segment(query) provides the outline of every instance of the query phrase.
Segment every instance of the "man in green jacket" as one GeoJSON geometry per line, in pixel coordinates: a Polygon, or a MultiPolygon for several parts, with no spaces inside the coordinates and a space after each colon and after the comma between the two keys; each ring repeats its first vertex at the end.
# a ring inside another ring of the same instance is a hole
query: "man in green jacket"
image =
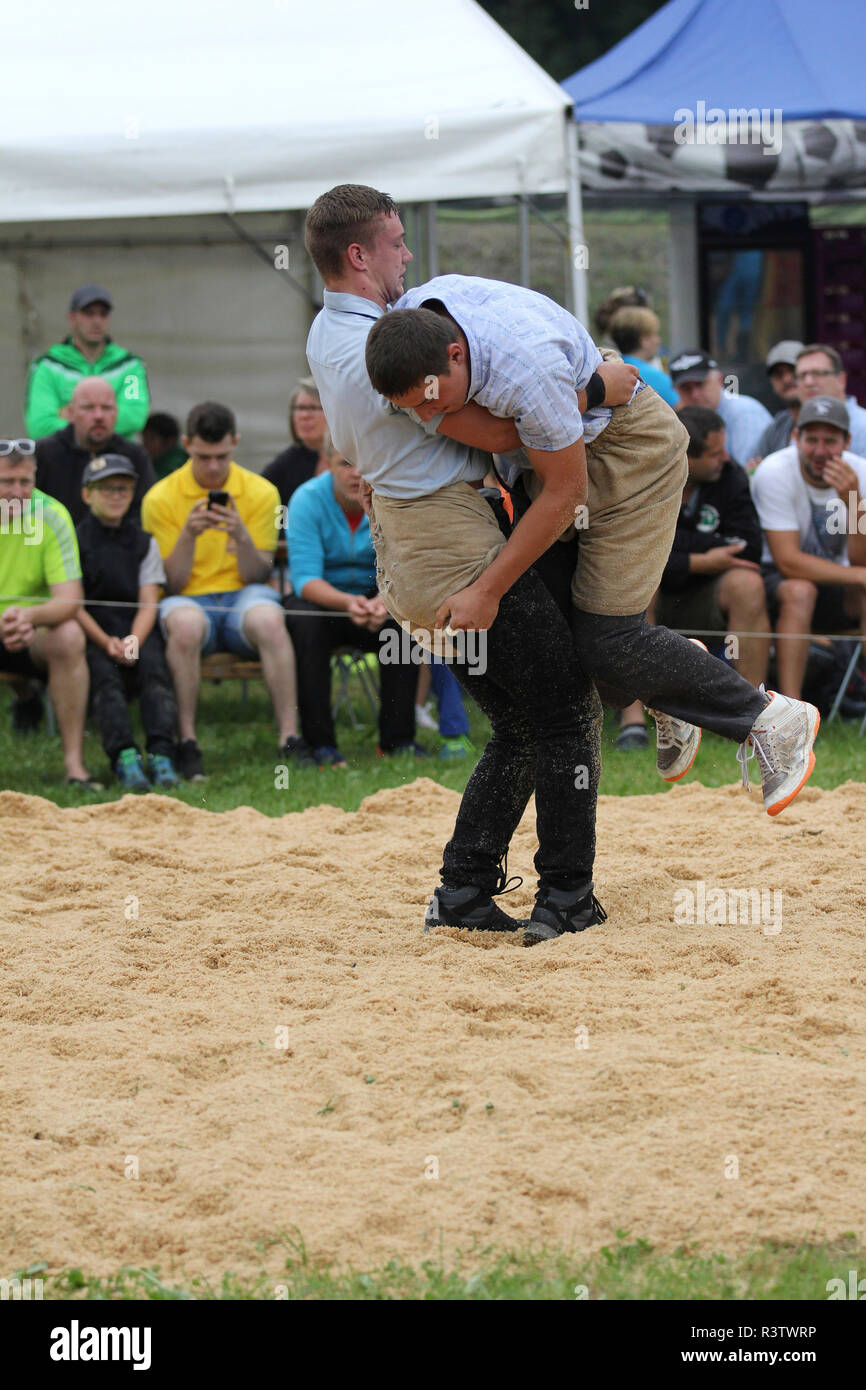
{"type": "Polygon", "coordinates": [[[72,334],[32,362],[28,374],[24,413],[28,435],[39,439],[68,425],[66,409],[76,386],[84,377],[98,375],[106,378],[114,390],[118,406],[116,433],[129,437],[142,429],[149,412],[149,395],[145,365],[141,358],[114,343],[107,334],[113,301],[108,291],[98,284],[86,284],[72,294],[68,317],[72,334]]]}

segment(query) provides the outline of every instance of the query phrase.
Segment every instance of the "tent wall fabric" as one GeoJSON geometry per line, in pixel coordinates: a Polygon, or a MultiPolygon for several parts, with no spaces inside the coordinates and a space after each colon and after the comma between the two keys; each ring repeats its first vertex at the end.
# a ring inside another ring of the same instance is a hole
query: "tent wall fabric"
{"type": "Polygon", "coordinates": [[[715,0],[673,0],[602,57],[562,83],[572,100],[580,127],[582,180],[586,188],[608,192],[752,192],[765,196],[853,195],[866,190],[866,87],[862,81],[864,0],[715,0]]]}
{"type": "Polygon", "coordinates": [[[61,5],[60,0],[32,0],[4,17],[4,58],[8,71],[27,73],[39,59],[35,80],[21,82],[4,110],[0,179],[0,221],[148,216],[306,208],[323,189],[340,182],[370,182],[406,202],[566,190],[565,113],[570,103],[560,87],[472,0],[406,0],[397,8],[388,0],[325,0],[319,5],[292,0],[149,0],[145,8],[118,6],[111,0],[86,0],[84,6],[61,5]]]}
{"type": "MultiPolygon", "coordinates": [[[[173,413],[183,423],[191,406],[207,398],[222,401],[236,411],[241,437],[236,459],[257,472],[288,444],[288,398],[297,378],[308,373],[304,347],[311,314],[302,297],[279,282],[280,276],[234,237],[223,217],[153,219],[144,224],[105,221],[39,225],[39,241],[29,248],[5,240],[13,229],[0,227],[0,434],[16,436],[25,432],[22,412],[27,362],[69,331],[66,316],[70,294],[77,285],[103,282],[116,300],[110,330],[116,341],[142,355],[147,365],[152,409],[173,413]]],[[[311,288],[310,264],[301,243],[275,214],[245,215],[244,224],[264,248],[287,248],[290,270],[311,288]]]]}

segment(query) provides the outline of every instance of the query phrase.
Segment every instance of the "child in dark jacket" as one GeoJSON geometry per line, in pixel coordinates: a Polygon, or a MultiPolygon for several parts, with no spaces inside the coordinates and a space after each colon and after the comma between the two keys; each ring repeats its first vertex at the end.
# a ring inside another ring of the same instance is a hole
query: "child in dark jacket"
{"type": "Polygon", "coordinates": [[[78,618],[87,638],[87,656],[91,685],[91,705],[106,753],[123,790],[140,791],[177,786],[179,779],[173,764],[177,715],[175,696],[159,629],[155,625],[159,587],[166,579],[157,543],[128,514],[138,476],[127,458],[111,454],[93,459],[84,471],[82,494],[90,512],[76,527],[86,602],[78,618]],[[146,768],[132,733],[128,702],[138,695],[147,748],[146,768]]]}

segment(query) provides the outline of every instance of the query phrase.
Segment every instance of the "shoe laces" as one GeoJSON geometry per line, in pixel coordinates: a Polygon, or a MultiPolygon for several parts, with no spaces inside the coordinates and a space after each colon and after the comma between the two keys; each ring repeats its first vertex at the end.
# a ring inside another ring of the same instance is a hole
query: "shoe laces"
{"type": "Polygon", "coordinates": [[[508,879],[507,863],[508,857],[507,850],[498,864],[498,879],[492,895],[503,895],[511,892],[522,886],[524,881],[522,877],[515,875],[512,879],[508,879]]]}
{"type": "MultiPolygon", "coordinates": [[[[762,776],[773,771],[772,753],[775,741],[771,729],[757,734],[753,731],[743,743],[739,745],[736,756],[741,768],[743,786],[747,791],[751,790],[748,768],[748,763],[756,756],[762,776]]],[[[760,693],[767,694],[762,683],[759,688],[760,693]]]]}
{"type": "Polygon", "coordinates": [[[673,717],[647,707],[647,713],[655,720],[657,732],[657,745],[659,749],[663,749],[675,746],[677,742],[675,731],[675,727],[678,721],[674,720],[673,717]]]}
{"type": "MultiPolygon", "coordinates": [[[[542,903],[545,909],[556,918],[559,928],[563,932],[570,932],[574,930],[571,924],[571,919],[576,907],[586,902],[586,897],[570,907],[553,904],[541,889],[536,896],[536,901],[542,903]]],[[[607,921],[607,914],[593,892],[588,895],[590,906],[597,915],[599,924],[607,921]]]]}
{"type": "Polygon", "coordinates": [[[741,768],[742,780],[743,785],[747,791],[751,790],[748,766],[749,762],[757,755],[762,777],[765,771],[770,771],[772,767],[768,754],[760,740],[760,735],[750,734],[749,738],[743,743],[739,745],[736,756],[741,768]]]}

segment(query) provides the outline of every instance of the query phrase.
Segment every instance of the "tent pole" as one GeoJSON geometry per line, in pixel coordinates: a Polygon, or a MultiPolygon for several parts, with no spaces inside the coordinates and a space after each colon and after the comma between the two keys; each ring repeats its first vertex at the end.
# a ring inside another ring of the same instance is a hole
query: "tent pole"
{"type": "Polygon", "coordinates": [[[521,285],[529,287],[531,282],[530,263],[530,210],[528,198],[523,194],[517,194],[519,229],[519,247],[520,265],[519,276],[521,285]]]}
{"type": "Polygon", "coordinates": [[[304,298],[311,307],[317,311],[321,306],[304,286],[285,268],[278,268],[272,255],[268,253],[242,225],[232,212],[227,211],[222,214],[239,240],[247,244],[250,248],[269,268],[277,273],[288,287],[304,298]]]}
{"type": "Polygon", "coordinates": [[[427,278],[432,279],[439,275],[439,265],[437,231],[437,202],[428,202],[426,206],[427,226],[427,278]]]}
{"type": "Polygon", "coordinates": [[[569,234],[569,275],[567,284],[570,291],[570,309],[584,325],[588,320],[588,303],[586,273],[588,265],[588,249],[585,244],[584,236],[580,179],[578,129],[577,123],[570,108],[565,114],[567,163],[567,211],[569,234]]]}

